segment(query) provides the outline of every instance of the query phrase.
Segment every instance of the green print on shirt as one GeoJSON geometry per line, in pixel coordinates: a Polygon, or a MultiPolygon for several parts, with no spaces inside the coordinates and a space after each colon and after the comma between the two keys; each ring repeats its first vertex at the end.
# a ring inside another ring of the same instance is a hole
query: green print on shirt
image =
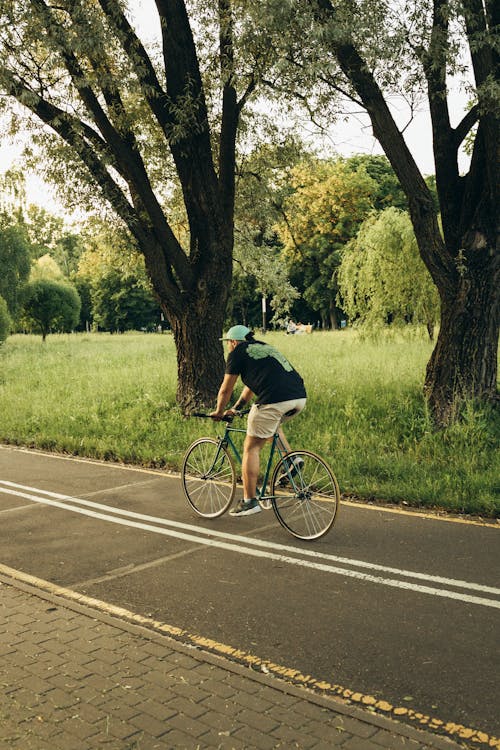
{"type": "Polygon", "coordinates": [[[259,360],[268,357],[272,357],[276,359],[286,371],[291,372],[293,368],[285,357],[280,352],[270,345],[264,344],[250,344],[247,349],[247,353],[252,359],[259,360]]]}

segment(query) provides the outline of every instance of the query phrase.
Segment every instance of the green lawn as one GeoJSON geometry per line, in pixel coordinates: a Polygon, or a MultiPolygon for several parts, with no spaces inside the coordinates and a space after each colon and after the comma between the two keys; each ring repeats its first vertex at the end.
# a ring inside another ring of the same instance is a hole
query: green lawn
{"type": "MultiPolygon", "coordinates": [[[[490,410],[468,409],[461,423],[437,434],[431,429],[422,396],[422,383],[432,344],[417,331],[366,340],[350,330],[294,336],[271,332],[265,337],[284,352],[305,378],[309,402],[303,414],[291,422],[287,431],[293,445],[317,451],[331,463],[344,493],[362,498],[397,502],[490,516],[499,516],[499,417],[490,410]]],[[[215,434],[215,424],[183,418],[175,404],[176,374],[175,350],[171,335],[133,333],[124,335],[92,334],[50,335],[44,345],[39,336],[10,336],[0,350],[0,438],[3,442],[177,470],[187,444],[203,433],[215,434]]]]}

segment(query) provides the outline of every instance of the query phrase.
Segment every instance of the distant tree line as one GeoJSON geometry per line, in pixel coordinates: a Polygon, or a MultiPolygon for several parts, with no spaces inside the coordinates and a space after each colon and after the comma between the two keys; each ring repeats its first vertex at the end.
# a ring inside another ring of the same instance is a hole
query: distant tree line
{"type": "Polygon", "coordinates": [[[0,341],[4,341],[9,333],[17,331],[41,333],[43,340],[50,332],[66,332],[76,330],[101,330],[115,332],[133,329],[153,330],[160,324],[161,314],[146,274],[143,257],[137,254],[130,240],[121,232],[102,222],[90,222],[83,230],[76,232],[67,230],[62,219],[37,206],[29,206],[25,211],[21,205],[4,206],[0,213],[0,341]]]}
{"type": "MultiPolygon", "coordinates": [[[[239,320],[253,327],[284,327],[289,318],[326,328],[338,328],[344,320],[355,325],[381,326],[398,322],[425,324],[432,338],[439,311],[437,292],[418,253],[404,194],[388,161],[384,156],[355,156],[350,158],[322,159],[306,151],[301,144],[291,140],[281,146],[269,145],[250,154],[240,166],[236,203],[235,254],[232,284],[226,311],[226,320],[239,320]],[[266,311],[263,317],[262,298],[266,300],[266,311]]],[[[2,214],[0,229],[0,261],[4,270],[0,287],[10,321],[8,328],[40,332],[44,339],[50,331],[97,330],[116,332],[131,330],[159,330],[165,323],[147,273],[143,255],[137,251],[128,233],[116,222],[89,220],[78,233],[68,231],[61,219],[34,205],[24,212],[19,208],[2,214]]]]}
{"type": "MultiPolygon", "coordinates": [[[[439,316],[438,294],[420,257],[407,209],[407,200],[386,157],[358,155],[348,158],[323,159],[309,152],[293,140],[279,146],[265,146],[252,153],[240,166],[235,217],[235,256],[232,286],[228,309],[228,319],[238,319],[253,327],[262,325],[261,297],[267,297],[267,323],[279,328],[290,318],[325,328],[338,329],[343,321],[373,327],[399,323],[425,324],[432,338],[439,316]],[[374,263],[375,253],[386,261],[374,263]],[[376,223],[376,230],[367,231],[376,223]]],[[[428,187],[436,202],[434,177],[427,177],[428,187]]]]}

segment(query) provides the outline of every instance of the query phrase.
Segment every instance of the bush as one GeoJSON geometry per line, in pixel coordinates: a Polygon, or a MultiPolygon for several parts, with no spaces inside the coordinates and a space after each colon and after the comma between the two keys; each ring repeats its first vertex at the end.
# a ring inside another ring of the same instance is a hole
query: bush
{"type": "Polygon", "coordinates": [[[9,316],[7,304],[3,297],[0,296],[0,344],[2,344],[6,339],[10,332],[11,322],[10,316],[9,316]]]}

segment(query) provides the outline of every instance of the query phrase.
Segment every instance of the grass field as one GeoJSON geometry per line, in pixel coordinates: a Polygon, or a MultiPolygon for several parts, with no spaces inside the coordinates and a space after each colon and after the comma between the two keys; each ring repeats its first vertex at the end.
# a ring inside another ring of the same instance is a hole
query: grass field
{"type": "MultiPolygon", "coordinates": [[[[431,507],[492,517],[500,515],[499,480],[499,451],[500,417],[491,410],[467,410],[461,423],[436,434],[431,428],[422,395],[423,377],[432,346],[423,334],[415,331],[365,341],[351,330],[294,336],[270,332],[265,338],[283,351],[305,378],[309,401],[303,414],[291,422],[287,431],[293,445],[317,451],[332,464],[343,493],[365,499],[406,503],[412,506],[431,507]]],[[[175,404],[176,376],[175,348],[170,334],[131,334],[122,335],[92,334],[50,335],[44,345],[39,336],[11,336],[0,349],[0,441],[80,455],[177,470],[186,446],[201,434],[214,434],[217,428],[213,423],[183,418],[175,404]]]]}

